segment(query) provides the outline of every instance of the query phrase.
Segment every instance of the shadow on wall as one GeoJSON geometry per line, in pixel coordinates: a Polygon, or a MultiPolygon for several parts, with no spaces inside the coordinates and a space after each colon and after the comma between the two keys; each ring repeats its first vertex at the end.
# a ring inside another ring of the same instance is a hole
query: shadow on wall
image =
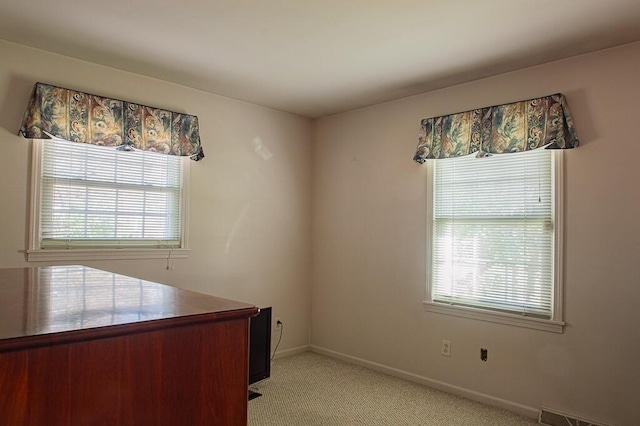
{"type": "Polygon", "coordinates": [[[591,111],[589,109],[588,99],[584,90],[563,91],[567,99],[568,104],[580,144],[579,148],[598,138],[597,130],[593,126],[594,122],[591,111]],[[578,121],[576,121],[576,117],[578,117],[578,121]]]}
{"type": "Polygon", "coordinates": [[[8,88],[5,96],[0,105],[0,126],[12,134],[17,136],[22,122],[23,115],[26,109],[33,86],[37,82],[23,76],[13,74],[9,77],[8,88]]]}

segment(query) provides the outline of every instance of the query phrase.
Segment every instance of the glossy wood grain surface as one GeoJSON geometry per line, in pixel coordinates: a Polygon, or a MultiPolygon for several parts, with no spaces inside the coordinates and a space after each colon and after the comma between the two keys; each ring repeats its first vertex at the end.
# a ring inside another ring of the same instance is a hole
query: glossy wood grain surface
{"type": "Polygon", "coordinates": [[[52,266],[54,267],[0,269],[0,351],[12,350],[34,346],[88,339],[161,328],[169,326],[195,322],[228,319],[256,314],[257,308],[252,305],[197,293],[161,284],[83,266],[52,266]]]}
{"type": "Polygon", "coordinates": [[[0,348],[0,425],[244,425],[247,421],[248,346],[249,317],[257,313],[257,308],[246,304],[198,294],[83,267],[55,267],[0,270],[0,314],[2,318],[0,348]]]}

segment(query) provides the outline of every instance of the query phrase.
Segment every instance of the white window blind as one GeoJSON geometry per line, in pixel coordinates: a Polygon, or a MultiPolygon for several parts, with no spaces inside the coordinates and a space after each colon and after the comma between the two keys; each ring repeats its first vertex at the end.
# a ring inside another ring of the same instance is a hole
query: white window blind
{"type": "Polygon", "coordinates": [[[466,157],[436,161],[434,167],[434,181],[431,298],[433,302],[470,307],[548,319],[552,318],[554,271],[554,214],[553,157],[551,151],[542,149],[523,153],[498,155],[481,159],[466,157]]]}
{"type": "Polygon", "coordinates": [[[55,140],[43,142],[40,212],[40,243],[42,249],[82,248],[179,248],[181,241],[182,159],[176,156],[137,151],[127,152],[92,145],[55,140]]]}

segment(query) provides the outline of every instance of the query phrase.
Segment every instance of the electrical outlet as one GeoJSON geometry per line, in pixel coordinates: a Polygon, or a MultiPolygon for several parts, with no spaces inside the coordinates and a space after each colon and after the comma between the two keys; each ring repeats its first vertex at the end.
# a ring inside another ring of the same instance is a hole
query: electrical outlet
{"type": "Polygon", "coordinates": [[[480,350],[481,355],[480,357],[482,361],[486,362],[488,358],[488,349],[484,348],[481,348],[481,352],[480,350]]]}
{"type": "Polygon", "coordinates": [[[281,318],[277,317],[276,317],[274,321],[274,330],[276,331],[280,331],[282,327],[282,323],[283,323],[281,318]]]}
{"type": "Polygon", "coordinates": [[[451,356],[451,341],[447,340],[442,340],[441,353],[444,356],[451,356]]]}

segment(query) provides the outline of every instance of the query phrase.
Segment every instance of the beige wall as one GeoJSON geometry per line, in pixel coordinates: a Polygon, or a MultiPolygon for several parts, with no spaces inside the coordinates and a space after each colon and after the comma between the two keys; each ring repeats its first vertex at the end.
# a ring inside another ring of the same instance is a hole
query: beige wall
{"type": "Polygon", "coordinates": [[[161,81],[5,42],[0,40],[0,142],[2,149],[0,160],[0,194],[2,205],[0,212],[0,267],[27,266],[22,252],[26,245],[28,190],[29,141],[16,135],[33,84],[38,81],[197,115],[199,119],[202,142],[207,158],[191,165],[190,242],[191,252],[188,259],[175,260],[175,270],[167,272],[165,260],[125,261],[98,261],[85,263],[96,267],[263,306],[273,306],[275,315],[284,319],[285,332],[279,351],[307,345],[309,332],[309,284],[311,124],[308,119],[161,81]],[[259,138],[272,155],[267,161],[254,150],[254,138],[259,138]]]}
{"type": "Polygon", "coordinates": [[[640,111],[640,42],[337,115],[314,122],[313,161],[312,299],[311,342],[315,347],[385,368],[480,399],[493,398],[493,402],[533,415],[542,405],[593,420],[618,425],[640,424],[638,407],[640,383],[640,309],[640,189],[638,118],[640,111]],[[426,169],[412,162],[420,119],[428,117],[556,93],[566,94],[582,146],[565,154],[566,186],[565,319],[568,324],[563,335],[425,312],[422,303],[425,298],[426,255],[425,222],[426,169]],[[441,339],[452,340],[452,357],[440,356],[441,339]],[[480,347],[489,348],[489,361],[481,362],[479,358],[480,347]]]}

